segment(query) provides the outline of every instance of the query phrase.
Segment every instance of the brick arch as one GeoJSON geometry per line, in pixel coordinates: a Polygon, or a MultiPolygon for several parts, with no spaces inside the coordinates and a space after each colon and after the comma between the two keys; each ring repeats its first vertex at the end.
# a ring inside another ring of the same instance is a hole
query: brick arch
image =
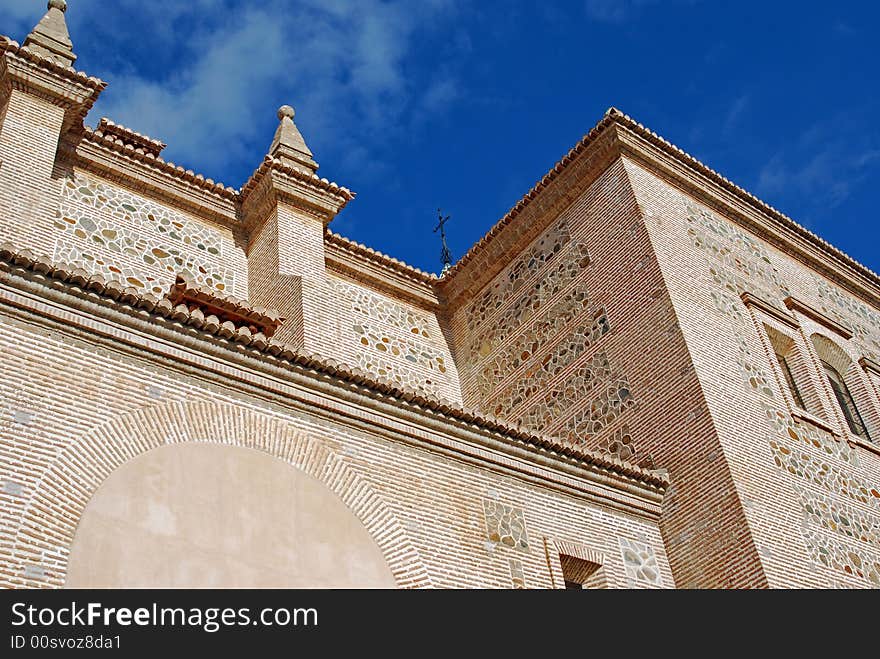
{"type": "Polygon", "coordinates": [[[842,377],[846,378],[851,375],[850,371],[855,365],[854,361],[843,347],[830,338],[822,334],[814,333],[809,337],[819,357],[837,370],[842,377]]]}
{"type": "MultiPolygon", "coordinates": [[[[820,333],[813,333],[810,338],[817,355],[838,371],[854,399],[858,411],[872,440],[880,433],[880,406],[873,394],[872,385],[867,375],[854,358],[836,341],[820,333]]],[[[841,411],[837,412],[838,404],[831,393],[836,415],[842,424],[847,425],[841,411]]],[[[820,374],[825,377],[824,371],[820,374]]]]}
{"type": "Polygon", "coordinates": [[[74,441],[59,454],[36,485],[19,527],[13,554],[15,585],[33,588],[63,586],[67,570],[67,563],[77,526],[91,497],[114,470],[130,460],[155,448],[186,442],[206,442],[256,449],[276,457],[320,481],[338,496],[363,524],[379,547],[399,587],[406,588],[431,588],[432,583],[418,553],[390,508],[365,479],[355,472],[319,440],[282,419],[237,405],[212,402],[181,402],[139,409],[112,419],[92,429],[74,441]]]}

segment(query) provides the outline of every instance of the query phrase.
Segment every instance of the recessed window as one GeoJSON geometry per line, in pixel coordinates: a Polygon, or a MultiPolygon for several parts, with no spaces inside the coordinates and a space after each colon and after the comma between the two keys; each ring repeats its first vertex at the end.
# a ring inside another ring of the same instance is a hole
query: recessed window
{"type": "Polygon", "coordinates": [[[802,409],[807,409],[804,401],[793,375],[792,369],[787,357],[779,352],[776,352],[775,355],[790,392],[796,405],[802,409]]]}
{"type": "Polygon", "coordinates": [[[792,413],[799,409],[806,412],[814,413],[821,409],[821,399],[810,373],[809,365],[798,343],[794,333],[788,333],[764,323],[763,328],[769,341],[772,354],[768,356],[773,358],[778,366],[777,375],[789,401],[792,406],[792,413]]]}
{"type": "Polygon", "coordinates": [[[607,588],[601,564],[561,553],[560,558],[563,573],[565,589],[598,589],[607,588]]]}
{"type": "Polygon", "coordinates": [[[836,399],[843,413],[850,431],[854,434],[865,439],[870,439],[866,426],[853,397],[842,375],[830,364],[823,360],[822,364],[836,399]]]}

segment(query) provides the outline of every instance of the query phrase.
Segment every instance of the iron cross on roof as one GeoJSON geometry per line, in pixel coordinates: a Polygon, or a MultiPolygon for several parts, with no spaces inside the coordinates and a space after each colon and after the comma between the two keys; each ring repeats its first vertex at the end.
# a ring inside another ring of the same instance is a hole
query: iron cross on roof
{"type": "Polygon", "coordinates": [[[437,209],[439,224],[434,228],[434,233],[440,232],[442,246],[441,251],[441,260],[443,264],[443,268],[441,274],[446,272],[452,265],[452,256],[446,241],[445,224],[450,220],[450,216],[448,215],[444,217],[440,208],[437,209]]]}

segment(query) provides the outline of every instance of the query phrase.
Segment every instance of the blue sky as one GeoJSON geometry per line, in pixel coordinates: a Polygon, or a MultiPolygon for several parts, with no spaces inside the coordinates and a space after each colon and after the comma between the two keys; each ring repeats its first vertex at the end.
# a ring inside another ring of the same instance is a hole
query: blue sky
{"type": "MultiPolygon", "coordinates": [[[[270,0],[255,2],[224,0],[70,0],[67,17],[80,68],[111,83],[87,121],[93,126],[102,115],[168,143],[164,157],[239,188],[266,153],[277,123],[275,111],[284,102],[297,107],[297,123],[321,166],[320,174],[356,191],[358,196],[330,226],[338,232],[428,271],[439,270],[439,246],[432,230],[438,205],[453,216],[449,228],[451,252],[457,259],[614,105],[873,269],[880,272],[880,227],[875,198],[880,186],[880,55],[873,32],[880,21],[880,2],[734,2],[687,0],[582,0],[567,2],[428,0],[270,0]]],[[[0,5],[0,32],[21,41],[46,8],[42,0],[4,0],[0,5]]]]}

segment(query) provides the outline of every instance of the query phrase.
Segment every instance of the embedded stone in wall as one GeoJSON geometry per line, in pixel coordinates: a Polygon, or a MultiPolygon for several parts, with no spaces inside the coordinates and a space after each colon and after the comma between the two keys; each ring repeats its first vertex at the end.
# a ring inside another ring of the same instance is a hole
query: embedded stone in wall
{"type": "Polygon", "coordinates": [[[435,350],[429,349],[410,340],[398,338],[375,328],[362,324],[352,326],[359,343],[363,346],[384,354],[391,358],[398,358],[442,375],[448,372],[444,357],[435,350]]]}
{"type": "Polygon", "coordinates": [[[807,528],[802,531],[805,539],[808,552],[812,560],[820,564],[848,575],[863,578],[876,586],[880,586],[880,558],[875,554],[853,546],[837,542],[817,531],[807,528]]]}
{"type": "Polygon", "coordinates": [[[741,299],[730,294],[726,291],[711,291],[711,296],[718,311],[735,321],[731,333],[736,340],[738,348],[737,361],[745,381],[752,389],[769,398],[775,398],[773,381],[761,364],[764,358],[756,357],[749,348],[743,330],[749,325],[743,312],[741,299]]]}
{"type": "Polygon", "coordinates": [[[536,241],[500,275],[496,277],[494,281],[466,310],[467,324],[472,327],[482,325],[495,311],[503,306],[520,288],[527,279],[556,257],[570,239],[567,223],[564,219],[536,241]]]}
{"type": "Polygon", "coordinates": [[[527,287],[521,288],[510,304],[501,310],[491,322],[486,322],[481,325],[482,329],[474,334],[469,342],[466,364],[473,367],[501,346],[512,335],[521,331],[532,319],[541,316],[559,322],[566,323],[589,306],[589,298],[584,290],[574,290],[554,304],[552,300],[574,281],[581,270],[584,258],[588,258],[585,245],[576,245],[574,255],[567,252],[560,258],[561,262],[527,287]],[[552,303],[551,309],[547,305],[552,303]]]}
{"type": "Polygon", "coordinates": [[[576,443],[583,443],[586,438],[592,437],[600,433],[613,423],[627,409],[633,407],[635,403],[628,380],[624,377],[607,382],[601,388],[599,395],[593,398],[587,408],[572,417],[567,426],[568,439],[576,443]]]}
{"type": "Polygon", "coordinates": [[[880,549],[880,519],[877,515],[862,511],[851,505],[844,502],[840,502],[828,495],[812,492],[804,487],[795,487],[806,521],[827,530],[870,545],[876,549],[880,549]]]}
{"type": "Polygon", "coordinates": [[[454,384],[445,352],[435,335],[432,320],[428,315],[407,308],[380,295],[334,278],[327,278],[328,290],[347,311],[352,322],[345,331],[351,331],[352,343],[350,348],[359,367],[367,371],[392,380],[400,384],[434,395],[440,395],[454,384]]]}
{"type": "Polygon", "coordinates": [[[629,461],[634,457],[636,450],[633,441],[632,435],[629,426],[625,425],[617,429],[602,441],[597,447],[598,450],[614,456],[623,461],[629,461]]]}
{"type": "Polygon", "coordinates": [[[757,288],[763,292],[767,300],[778,304],[789,295],[789,290],[772,263],[769,252],[760,241],[728,222],[701,208],[688,203],[687,210],[687,219],[690,224],[688,231],[694,245],[704,251],[719,267],[712,267],[712,274],[716,281],[736,294],[757,288]]]}
{"type": "Polygon", "coordinates": [[[434,395],[438,395],[440,387],[438,383],[427,377],[423,371],[407,368],[388,359],[382,359],[377,355],[362,351],[357,354],[356,360],[359,367],[367,372],[389,379],[398,384],[420,391],[434,395]]]}
{"type": "Polygon", "coordinates": [[[545,341],[560,333],[552,320],[537,326],[535,335],[525,334],[502,351],[481,372],[480,384],[483,392],[496,392],[483,403],[483,408],[496,416],[505,416],[541,389],[546,382],[574,362],[610,330],[605,310],[597,310],[590,325],[576,328],[555,346],[545,347],[545,341]],[[525,369],[508,389],[498,389],[498,384],[509,377],[525,364],[525,369]]]}
{"type": "MultiPolygon", "coordinates": [[[[816,564],[880,585],[880,557],[860,545],[878,546],[880,488],[871,486],[852,472],[859,464],[858,455],[848,444],[817,428],[796,423],[787,412],[773,403],[773,389],[760,361],[749,350],[745,333],[750,326],[740,306],[739,294],[747,290],[756,291],[767,300],[778,305],[788,294],[788,289],[773,266],[766,249],[750,236],[706,211],[688,205],[689,234],[697,247],[704,250],[710,258],[709,273],[718,288],[710,293],[715,307],[732,320],[731,327],[739,348],[737,361],[749,386],[767,397],[760,401],[768,424],[775,434],[769,442],[775,464],[780,470],[810,486],[791,485],[801,503],[803,519],[800,531],[808,554],[816,564]],[[824,492],[812,491],[812,487],[821,488],[824,492]]],[[[855,340],[868,355],[874,350],[880,351],[880,339],[870,327],[880,327],[880,315],[821,280],[816,280],[823,311],[853,328],[855,340]]]]}
{"type": "Polygon", "coordinates": [[[821,279],[815,278],[817,290],[821,301],[821,310],[833,318],[849,326],[853,331],[854,339],[861,347],[868,357],[875,360],[880,359],[880,314],[875,311],[862,302],[843,293],[838,289],[821,279]]]}
{"type": "Polygon", "coordinates": [[[623,538],[618,538],[627,578],[633,580],[657,585],[661,583],[659,568],[653,548],[644,543],[623,538]]]}
{"type": "Polygon", "coordinates": [[[605,353],[601,350],[577,366],[574,372],[555,385],[536,403],[528,408],[521,420],[524,425],[537,431],[541,432],[581,404],[592,389],[612,376],[612,369],[605,353]]]}
{"type": "Polygon", "coordinates": [[[160,295],[166,292],[178,274],[187,274],[201,285],[229,294],[234,291],[234,273],[222,264],[223,242],[219,233],[170,210],[123,189],[101,183],[77,173],[65,182],[62,192],[61,206],[54,224],[57,232],[54,260],[75,263],[90,272],[122,281],[134,287],[160,295]]]}
{"type": "Polygon", "coordinates": [[[517,559],[510,559],[509,563],[511,576],[512,586],[515,589],[525,589],[525,582],[522,562],[517,559]]]}
{"type": "Polygon", "coordinates": [[[500,545],[525,551],[529,550],[528,538],[526,530],[523,510],[489,499],[483,499],[483,506],[487,532],[489,541],[500,545]]]}
{"type": "Polygon", "coordinates": [[[710,292],[714,304],[721,313],[731,317],[742,325],[746,325],[747,321],[743,311],[742,299],[725,291],[710,291],[710,292]]]}
{"type": "Polygon", "coordinates": [[[6,494],[15,497],[21,496],[23,490],[23,486],[19,483],[8,479],[2,482],[2,491],[6,494]]]}
{"type": "Polygon", "coordinates": [[[331,279],[331,286],[338,291],[344,289],[345,295],[351,302],[351,309],[356,313],[361,314],[391,328],[401,330],[406,334],[425,339],[433,339],[430,320],[426,314],[419,313],[395,303],[366,289],[351,286],[331,279]]]}
{"type": "Polygon", "coordinates": [[[811,425],[795,423],[786,411],[781,410],[769,403],[762,403],[767,418],[774,430],[784,437],[811,449],[816,449],[826,456],[830,457],[856,468],[860,466],[858,451],[852,448],[847,441],[837,438],[832,434],[817,428],[811,425]]]}
{"type": "Polygon", "coordinates": [[[814,457],[805,450],[790,448],[780,441],[773,439],[770,443],[775,464],[789,473],[821,487],[832,494],[845,496],[853,500],[880,510],[880,489],[870,486],[860,478],[814,457]]]}
{"type": "Polygon", "coordinates": [[[45,568],[39,565],[31,564],[26,564],[24,567],[23,574],[24,578],[32,580],[43,581],[46,579],[46,575],[45,568]]]}
{"type": "Polygon", "coordinates": [[[738,345],[738,353],[737,362],[744,376],[745,380],[752,389],[770,398],[774,398],[775,396],[771,381],[763,367],[759,365],[759,361],[753,354],[749,348],[745,338],[737,332],[735,332],[738,345]]]}

